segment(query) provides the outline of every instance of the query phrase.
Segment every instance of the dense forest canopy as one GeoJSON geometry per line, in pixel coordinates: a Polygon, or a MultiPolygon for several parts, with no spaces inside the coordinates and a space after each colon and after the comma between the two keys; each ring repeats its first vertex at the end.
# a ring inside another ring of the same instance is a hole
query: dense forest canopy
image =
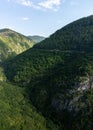
{"type": "Polygon", "coordinates": [[[16,57],[3,62],[1,63],[0,73],[2,81],[1,86],[1,100],[3,105],[1,105],[2,110],[6,110],[6,120],[7,118],[6,124],[4,119],[0,118],[1,122],[2,122],[1,129],[16,129],[20,130],[20,129],[24,130],[27,128],[33,130],[92,130],[93,120],[93,99],[92,101],[93,95],[93,16],[88,16],[90,17],[83,18],[72,23],[55,32],[54,34],[37,44],[32,48],[16,56],[16,57]],[[10,112],[14,106],[14,112],[12,115],[10,112]],[[15,121],[19,116],[21,121],[17,122],[15,121]],[[11,102],[13,98],[14,102],[11,102]],[[12,117],[14,121],[12,123],[12,117]],[[16,119],[13,117],[15,115],[16,119]],[[5,122],[5,126],[3,125],[5,122]]]}

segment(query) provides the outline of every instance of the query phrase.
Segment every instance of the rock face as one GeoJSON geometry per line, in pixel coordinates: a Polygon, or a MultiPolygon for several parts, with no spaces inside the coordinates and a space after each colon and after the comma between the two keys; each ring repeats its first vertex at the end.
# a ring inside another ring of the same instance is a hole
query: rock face
{"type": "Polygon", "coordinates": [[[85,91],[90,89],[93,88],[93,76],[89,76],[91,77],[85,78],[85,80],[83,82],[79,83],[78,84],[77,91],[84,91],[85,89],[85,91]]]}
{"type": "Polygon", "coordinates": [[[92,88],[93,88],[93,76],[89,76],[91,77],[82,77],[82,81],[77,83],[76,84],[74,88],[75,89],[69,90],[69,97],[67,97],[66,99],[65,94],[61,93],[63,94],[60,94],[62,98],[61,99],[55,98],[52,100],[51,105],[53,108],[54,109],[57,111],[61,111],[65,110],[70,111],[70,112],[74,110],[74,111],[78,112],[81,108],[82,107],[86,105],[84,102],[83,102],[79,104],[78,103],[80,99],[81,101],[82,96],[83,98],[84,92],[85,92],[92,88]],[[73,95],[75,96],[72,96],[73,95]]]}

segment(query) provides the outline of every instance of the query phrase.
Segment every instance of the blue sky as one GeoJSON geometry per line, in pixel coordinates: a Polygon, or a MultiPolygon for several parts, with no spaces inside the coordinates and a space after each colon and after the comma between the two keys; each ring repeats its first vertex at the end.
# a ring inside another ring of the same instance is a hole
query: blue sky
{"type": "Polygon", "coordinates": [[[21,33],[25,35],[39,35],[46,36],[46,37],[53,33],[57,30],[69,23],[75,20],[89,15],[93,15],[93,0],[0,0],[0,29],[5,28],[9,28],[21,33]]]}

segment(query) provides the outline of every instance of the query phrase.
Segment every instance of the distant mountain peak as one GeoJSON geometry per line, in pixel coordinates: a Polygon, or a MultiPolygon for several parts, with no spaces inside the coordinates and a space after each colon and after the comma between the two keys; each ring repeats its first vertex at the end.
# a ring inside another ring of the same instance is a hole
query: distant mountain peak
{"type": "Polygon", "coordinates": [[[8,34],[16,33],[16,32],[10,29],[6,28],[0,30],[0,35],[5,36],[10,35],[8,34]]]}
{"type": "Polygon", "coordinates": [[[27,37],[31,39],[36,43],[38,43],[44,40],[45,38],[45,37],[37,35],[32,35],[34,36],[29,36],[27,37]]]}
{"type": "Polygon", "coordinates": [[[0,31],[0,54],[1,52],[0,62],[1,62],[6,59],[10,57],[15,56],[20,53],[30,48],[35,44],[34,41],[25,36],[24,35],[10,29],[6,28],[2,29],[0,31]]]}

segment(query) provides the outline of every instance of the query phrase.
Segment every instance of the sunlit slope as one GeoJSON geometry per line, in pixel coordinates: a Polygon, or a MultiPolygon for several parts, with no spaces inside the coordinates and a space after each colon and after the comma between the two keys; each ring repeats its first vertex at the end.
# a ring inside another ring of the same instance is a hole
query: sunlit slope
{"type": "Polygon", "coordinates": [[[49,120],[49,121],[45,119],[42,115],[37,112],[36,111],[34,107],[29,102],[29,101],[25,92],[24,89],[20,88],[16,86],[11,85],[11,84],[0,82],[0,129],[3,130],[52,130],[52,127],[55,130],[57,130],[56,126],[49,120]]]}
{"type": "Polygon", "coordinates": [[[2,61],[6,59],[14,56],[30,48],[34,45],[34,42],[25,36],[14,31],[9,29],[4,29],[0,30],[0,61],[2,61]]]}

